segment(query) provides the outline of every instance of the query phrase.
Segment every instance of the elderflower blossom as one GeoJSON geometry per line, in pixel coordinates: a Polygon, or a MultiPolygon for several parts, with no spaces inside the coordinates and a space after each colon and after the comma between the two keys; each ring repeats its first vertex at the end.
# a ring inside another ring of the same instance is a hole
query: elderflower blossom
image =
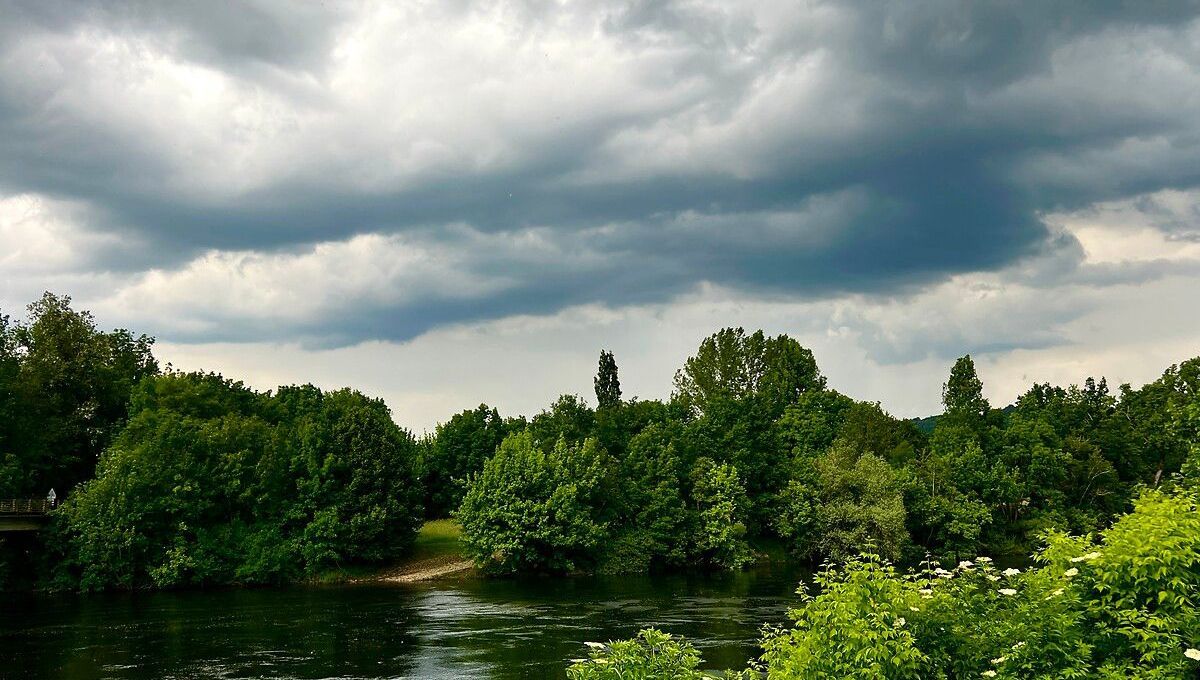
{"type": "Polygon", "coordinates": [[[1002,572],[1004,576],[1009,577],[1015,576],[1021,574],[1021,569],[1011,567],[1006,569],[1002,572]]]}
{"type": "Polygon", "coordinates": [[[1077,568],[1072,567],[1064,572],[1064,576],[1068,578],[1074,577],[1074,576],[1078,575],[1079,571],[1077,568]]]}
{"type": "Polygon", "coordinates": [[[985,556],[980,556],[976,558],[977,562],[984,564],[989,564],[993,561],[992,558],[985,556]]]}
{"type": "Polygon", "coordinates": [[[969,569],[973,567],[974,563],[969,560],[962,560],[958,565],[958,569],[969,569]]]}
{"type": "Polygon", "coordinates": [[[1006,596],[1013,596],[1017,594],[1017,590],[1010,588],[1004,588],[998,590],[999,593],[1006,596]]]}
{"type": "Polygon", "coordinates": [[[996,582],[1000,580],[1000,576],[995,575],[990,573],[987,577],[989,581],[996,582]]]}
{"type": "Polygon", "coordinates": [[[934,570],[934,574],[941,578],[952,578],[953,573],[944,569],[940,567],[934,570]]]}
{"type": "Polygon", "coordinates": [[[587,642],[583,643],[589,648],[598,649],[603,649],[607,647],[607,645],[603,643],[595,642],[587,642]]]}
{"type": "Polygon", "coordinates": [[[986,670],[980,674],[984,677],[993,677],[997,676],[997,672],[994,670],[986,670]]]}
{"type": "Polygon", "coordinates": [[[992,665],[997,665],[1002,663],[1007,660],[1007,656],[1001,656],[999,657],[991,660],[992,665]]]}
{"type": "Polygon", "coordinates": [[[1102,553],[1094,551],[1084,555],[1075,557],[1070,559],[1070,562],[1075,563],[1086,561],[1090,561],[1099,558],[1102,553]]]}
{"type": "Polygon", "coordinates": [[[927,588],[923,588],[918,591],[923,599],[932,599],[932,589],[927,588]]]}
{"type": "Polygon", "coordinates": [[[1188,648],[1184,653],[1185,657],[1194,660],[1200,661],[1200,649],[1192,648],[1188,648]]]}
{"type": "Polygon", "coordinates": [[[906,620],[904,617],[900,617],[896,619],[895,624],[898,627],[906,625],[906,620]]]}
{"type": "Polygon", "coordinates": [[[1023,641],[1020,641],[1012,645],[1012,649],[1016,650],[1021,648],[1027,644],[1023,641]]]}

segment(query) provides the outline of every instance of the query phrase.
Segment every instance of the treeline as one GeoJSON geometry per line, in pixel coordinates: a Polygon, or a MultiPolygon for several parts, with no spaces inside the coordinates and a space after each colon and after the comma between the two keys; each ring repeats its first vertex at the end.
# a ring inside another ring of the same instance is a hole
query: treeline
{"type": "Polygon", "coordinates": [[[382,563],[405,554],[420,526],[423,511],[416,439],[396,425],[385,403],[351,390],[324,392],[310,385],[285,387],[264,394],[217,375],[160,370],[150,351],[152,340],[123,331],[99,332],[90,314],[71,310],[69,299],[48,294],[31,306],[24,325],[0,316],[0,497],[43,497],[51,487],[67,499],[46,531],[0,536],[0,587],[41,586],[88,589],[194,586],[233,583],[275,583],[307,578],[356,564],[382,563]]]}
{"type": "Polygon", "coordinates": [[[1037,384],[1004,410],[989,406],[969,356],[956,362],[944,387],[944,409],[930,432],[828,388],[811,352],[790,338],[727,328],[706,339],[678,372],[670,400],[624,399],[615,356],[602,351],[594,384],[597,407],[567,394],[533,417],[506,418],[486,404],[457,414],[419,440],[395,424],[385,404],[348,389],[332,393],[301,385],[262,394],[218,375],[159,370],[149,338],[124,331],[100,332],[89,314],[72,310],[69,299],[46,294],[18,324],[0,315],[0,497],[38,497],[54,486],[66,500],[48,532],[0,538],[0,584],[21,585],[35,575],[52,574],[54,585],[92,589],[291,581],[357,565],[381,564],[405,553],[422,518],[456,517],[464,528],[464,544],[481,567],[495,573],[602,571],[741,567],[765,544],[781,542],[801,560],[847,559],[865,550],[897,560],[1028,552],[1046,529],[1083,533],[1103,528],[1129,507],[1138,485],[1155,485],[1179,469],[1196,434],[1195,423],[1177,415],[1200,406],[1200,359],[1183,362],[1149,385],[1110,392],[1103,379],[1067,389],[1037,384]]]}
{"type": "Polygon", "coordinates": [[[436,431],[423,462],[424,477],[443,483],[445,502],[428,507],[444,512],[465,492],[457,514],[475,560],[494,572],[651,569],[701,565],[734,569],[750,560],[756,544],[780,539],[800,559],[842,561],[867,549],[888,559],[916,562],[928,554],[945,559],[978,554],[1027,554],[1047,529],[1081,534],[1102,528],[1129,507],[1136,489],[1178,471],[1196,434],[1195,425],[1177,415],[1200,404],[1200,358],[1169,368],[1160,379],[1135,390],[1125,384],[1114,395],[1103,379],[1068,388],[1037,384],[1006,409],[991,408],[969,355],[956,361],[943,388],[944,410],[928,435],[912,421],[893,418],[876,403],[859,402],[828,388],[811,353],[791,338],[727,328],[706,339],[678,373],[670,401],[622,401],[614,357],[602,352],[596,383],[598,408],[594,411],[577,398],[563,397],[530,421],[504,420],[485,407],[457,415],[436,431]]]}

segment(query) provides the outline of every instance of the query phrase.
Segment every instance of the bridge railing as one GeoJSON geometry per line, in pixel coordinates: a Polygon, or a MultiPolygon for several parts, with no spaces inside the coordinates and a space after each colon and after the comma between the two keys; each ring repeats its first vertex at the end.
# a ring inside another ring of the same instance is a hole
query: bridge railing
{"type": "Polygon", "coordinates": [[[0,499],[0,514],[15,514],[28,515],[47,514],[54,508],[49,500],[43,499],[0,499]]]}

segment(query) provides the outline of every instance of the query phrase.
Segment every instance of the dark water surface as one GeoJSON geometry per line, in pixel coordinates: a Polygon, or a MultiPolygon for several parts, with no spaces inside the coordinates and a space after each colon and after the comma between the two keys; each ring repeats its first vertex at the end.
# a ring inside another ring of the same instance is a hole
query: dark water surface
{"type": "Polygon", "coordinates": [[[760,625],[784,623],[786,608],[796,605],[795,587],[805,575],[794,567],[776,566],[734,574],[563,578],[514,581],[469,580],[425,585],[378,585],[83,596],[0,596],[0,677],[67,678],[562,678],[566,659],[586,655],[582,642],[627,637],[650,625],[691,638],[702,649],[710,668],[740,668],[756,651],[760,625]]]}

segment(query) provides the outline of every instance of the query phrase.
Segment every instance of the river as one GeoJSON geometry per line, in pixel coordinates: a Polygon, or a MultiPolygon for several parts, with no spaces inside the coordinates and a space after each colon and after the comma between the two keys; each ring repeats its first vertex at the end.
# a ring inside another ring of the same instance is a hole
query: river
{"type": "Polygon", "coordinates": [[[50,595],[0,596],[0,677],[81,679],[100,678],[156,679],[161,678],[563,678],[567,659],[586,655],[582,642],[627,637],[649,625],[689,637],[703,650],[709,668],[740,668],[756,651],[760,625],[785,623],[787,608],[796,604],[795,587],[805,575],[794,567],[775,565],[732,574],[551,578],[522,580],[466,580],[410,585],[384,584],[76,596],[50,595]]]}

